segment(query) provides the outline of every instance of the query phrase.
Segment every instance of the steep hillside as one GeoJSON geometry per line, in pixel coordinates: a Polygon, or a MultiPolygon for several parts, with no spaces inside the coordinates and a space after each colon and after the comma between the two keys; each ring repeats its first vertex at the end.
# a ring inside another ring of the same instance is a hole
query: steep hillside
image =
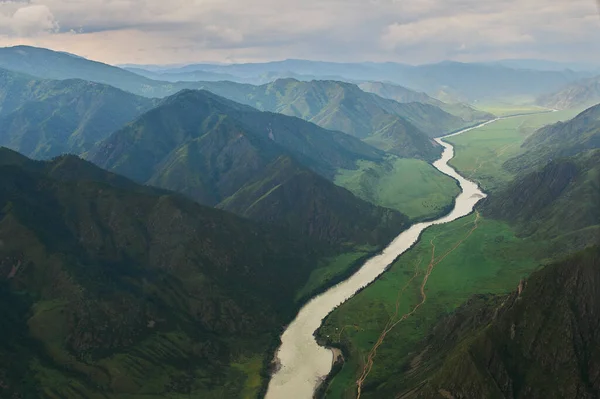
{"type": "Polygon", "coordinates": [[[275,222],[332,242],[349,242],[383,245],[401,229],[405,219],[399,213],[376,207],[359,199],[316,174],[332,179],[339,168],[354,168],[358,160],[365,159],[383,161],[384,154],[346,134],[327,131],[300,119],[271,113],[264,113],[204,91],[184,91],[163,101],[160,105],[110,137],[90,153],[88,158],[104,168],[124,175],[136,181],[180,192],[206,205],[227,204],[227,199],[235,195],[229,209],[256,219],[275,222]],[[287,157],[295,159],[294,167],[277,169],[278,161],[287,157]],[[303,189],[305,194],[298,193],[300,180],[307,185],[303,189]],[[358,213],[366,217],[362,222],[353,219],[358,213]],[[297,194],[284,200],[280,196],[290,192],[297,194]],[[312,218],[297,217],[310,210],[312,218]],[[353,223],[365,227],[365,231],[351,227],[353,223]],[[256,205],[251,212],[241,204],[256,205]]]}
{"type": "MultiPolygon", "coordinates": [[[[190,395],[200,397],[242,397],[242,392],[255,396],[263,381],[260,372],[281,326],[289,321],[296,310],[294,296],[306,281],[320,254],[327,255],[316,245],[281,230],[268,229],[218,210],[203,207],[174,194],[158,194],[115,187],[109,183],[90,180],[91,175],[104,176],[105,172],[86,173],[86,178],[52,178],[44,170],[55,170],[57,165],[31,164],[13,153],[1,151],[0,174],[0,285],[2,330],[0,336],[0,397],[70,398],[177,397],[190,395]],[[16,161],[9,166],[9,157],[16,161]]],[[[78,160],[81,170],[90,170],[93,166],[78,160]]]]}
{"type": "Polygon", "coordinates": [[[451,315],[438,323],[431,335],[407,362],[405,373],[379,391],[376,397],[421,398],[563,398],[567,399],[594,398],[600,396],[600,335],[598,327],[600,323],[600,249],[595,247],[545,268],[521,283],[516,291],[506,296],[479,296],[472,299],[451,315]]]}
{"type": "Polygon", "coordinates": [[[485,211],[489,216],[512,222],[521,234],[539,239],[556,241],[556,245],[552,250],[559,253],[563,250],[569,251],[596,242],[600,242],[600,186],[600,149],[581,152],[573,157],[556,159],[551,161],[541,169],[521,174],[505,188],[492,196],[485,206],[485,211]]]}
{"type": "Polygon", "coordinates": [[[342,239],[352,242],[360,242],[374,244],[386,242],[399,232],[399,227],[406,225],[408,221],[406,217],[392,210],[374,206],[367,202],[357,198],[347,190],[335,185],[313,172],[299,165],[288,157],[282,156],[269,164],[261,174],[244,185],[234,194],[218,205],[218,207],[255,220],[286,225],[304,235],[318,238],[329,242],[342,239]]]}
{"type": "MultiPolygon", "coordinates": [[[[331,129],[344,131],[359,137],[364,137],[374,129],[368,125],[377,124],[378,119],[385,115],[394,115],[408,121],[424,132],[434,136],[463,125],[464,121],[449,114],[430,104],[402,104],[364,91],[354,84],[337,81],[313,81],[307,82],[294,79],[279,79],[274,82],[257,87],[246,85],[242,97],[234,98],[234,93],[217,93],[239,102],[243,102],[258,108],[300,117],[331,129]],[[342,120],[337,121],[334,115],[342,120]]],[[[205,88],[212,91],[222,90],[216,84],[205,88]]]]}
{"type": "Polygon", "coordinates": [[[155,105],[155,101],[134,95],[106,85],[78,80],[36,80],[28,76],[0,69],[0,145],[6,146],[34,158],[46,159],[65,153],[80,153],[90,149],[94,144],[106,138],[111,133],[132,120],[155,105]]]}
{"type": "Polygon", "coordinates": [[[586,79],[579,81],[573,82],[560,90],[549,94],[544,94],[537,99],[537,103],[545,107],[557,109],[568,109],[589,106],[600,102],[600,76],[586,79]]]}
{"type": "Polygon", "coordinates": [[[600,104],[586,110],[569,121],[561,122],[543,127],[527,138],[522,147],[528,151],[505,164],[506,168],[513,171],[524,170],[545,165],[549,161],[557,158],[575,155],[586,150],[600,148],[600,104]]]}
{"type": "Polygon", "coordinates": [[[493,119],[494,115],[484,111],[480,111],[466,104],[460,103],[446,103],[432,97],[425,93],[416,91],[400,86],[388,83],[376,82],[365,82],[358,85],[364,91],[376,94],[381,97],[394,100],[400,103],[408,103],[415,102],[433,105],[443,110],[448,113],[459,117],[466,122],[478,122],[493,119]]]}
{"type": "Polygon", "coordinates": [[[379,140],[371,140],[377,147],[403,157],[415,157],[433,160],[439,156],[440,148],[423,133],[433,136],[437,136],[465,125],[463,120],[453,116],[432,105],[416,103],[402,104],[362,91],[356,85],[334,81],[319,81],[303,82],[293,79],[281,79],[272,83],[260,86],[224,84],[223,82],[197,84],[203,88],[238,102],[250,105],[256,108],[299,117],[328,129],[340,131],[365,140],[379,136],[379,140]],[[384,137],[386,142],[380,144],[384,137]]]}

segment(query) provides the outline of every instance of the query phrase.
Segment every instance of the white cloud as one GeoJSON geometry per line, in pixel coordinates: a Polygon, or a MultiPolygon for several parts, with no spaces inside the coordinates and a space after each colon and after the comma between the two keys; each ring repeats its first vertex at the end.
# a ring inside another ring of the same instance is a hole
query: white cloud
{"type": "MultiPolygon", "coordinates": [[[[23,37],[33,36],[42,33],[50,33],[59,31],[59,24],[50,10],[46,5],[27,5],[25,6],[17,7],[11,15],[0,14],[0,30],[4,30],[15,35],[23,37]]],[[[16,2],[4,2],[4,8],[15,8],[16,2]]]]}

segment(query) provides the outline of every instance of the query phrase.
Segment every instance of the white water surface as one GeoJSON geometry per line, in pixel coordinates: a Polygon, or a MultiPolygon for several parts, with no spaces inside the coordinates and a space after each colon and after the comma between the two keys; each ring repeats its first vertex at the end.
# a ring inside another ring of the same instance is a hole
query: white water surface
{"type": "Polygon", "coordinates": [[[313,334],[320,326],[324,318],[338,306],[348,300],[359,290],[372,282],[378,277],[402,254],[415,244],[424,230],[432,225],[448,223],[472,213],[477,202],[486,196],[479,188],[477,184],[464,178],[447,164],[454,156],[454,147],[442,140],[447,137],[451,137],[495,122],[503,118],[499,118],[434,140],[444,147],[442,157],[432,165],[443,173],[459,181],[462,192],[457,196],[453,210],[448,214],[434,221],[419,223],[402,232],[382,253],[371,258],[351,277],[312,299],[300,310],[297,316],[281,336],[282,343],[276,354],[280,369],[272,376],[265,399],[312,399],[316,388],[331,370],[333,359],[333,350],[318,345],[313,334]]]}

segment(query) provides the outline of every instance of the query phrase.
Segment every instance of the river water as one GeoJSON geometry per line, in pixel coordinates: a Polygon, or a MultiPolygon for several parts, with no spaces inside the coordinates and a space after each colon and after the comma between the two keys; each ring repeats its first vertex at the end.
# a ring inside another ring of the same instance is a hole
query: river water
{"type": "Polygon", "coordinates": [[[383,252],[370,259],[351,277],[309,301],[299,312],[297,316],[281,336],[282,343],[276,354],[280,369],[272,376],[265,399],[312,399],[316,387],[330,371],[333,363],[333,350],[317,345],[313,334],[320,326],[324,318],[338,306],[348,300],[359,290],[372,282],[383,273],[390,264],[417,242],[422,232],[432,225],[448,223],[472,213],[477,202],[486,196],[475,183],[466,179],[457,173],[448,163],[454,156],[454,147],[442,140],[494,122],[496,119],[482,124],[435,140],[445,148],[440,159],[432,164],[435,168],[459,182],[462,192],[457,196],[453,210],[448,214],[434,221],[419,223],[402,232],[383,252]]]}

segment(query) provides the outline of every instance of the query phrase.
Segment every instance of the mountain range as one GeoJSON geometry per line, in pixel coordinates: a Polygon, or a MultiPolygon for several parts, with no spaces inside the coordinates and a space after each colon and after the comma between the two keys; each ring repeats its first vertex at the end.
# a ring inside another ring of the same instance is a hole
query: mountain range
{"type": "Polygon", "coordinates": [[[360,159],[383,161],[383,153],[346,134],[328,131],[300,119],[272,113],[261,112],[248,106],[235,103],[206,91],[187,90],[163,100],[159,106],[149,111],[102,142],[85,156],[90,160],[105,169],[121,174],[138,182],[180,192],[202,204],[224,208],[255,219],[275,222],[330,242],[341,242],[381,244],[398,232],[407,218],[397,212],[377,207],[357,198],[347,190],[336,186],[324,177],[332,179],[339,168],[353,168],[360,159]]]}
{"type": "Polygon", "coordinates": [[[295,294],[302,287],[320,257],[336,252],[331,248],[278,228],[266,227],[216,209],[201,206],[174,193],[142,186],[98,168],[74,156],[62,156],[47,162],[35,162],[6,149],[0,149],[0,280],[2,330],[0,334],[0,393],[2,397],[99,397],[187,395],[239,397],[247,381],[258,379],[261,386],[260,370],[281,325],[289,321],[296,310],[295,294]]]}
{"type": "MultiPolygon", "coordinates": [[[[464,102],[511,97],[539,95],[557,90],[569,83],[594,76],[590,72],[558,71],[541,71],[529,69],[515,69],[500,65],[472,64],[446,61],[436,64],[414,66],[392,63],[334,63],[299,60],[288,60],[261,64],[212,65],[206,64],[186,66],[183,70],[179,67],[173,72],[191,72],[200,71],[238,76],[244,78],[271,74],[273,79],[301,75],[308,76],[312,79],[325,79],[332,78],[354,82],[381,81],[400,85],[435,96],[442,92],[449,93],[456,99],[464,102]]],[[[164,97],[185,88],[191,88],[188,82],[159,82],[126,70],[63,53],[26,46],[18,46],[0,49],[0,67],[18,71],[46,79],[59,79],[78,78],[106,84],[141,95],[152,97],[164,97]]],[[[167,69],[160,73],[172,72],[167,69]]]]}
{"type": "Polygon", "coordinates": [[[362,139],[380,149],[405,157],[416,157],[432,160],[440,156],[440,147],[426,136],[436,137],[465,126],[467,122],[432,105],[415,102],[403,104],[362,91],[355,84],[333,81],[321,81],[301,82],[294,79],[283,79],[261,86],[222,84],[203,84],[202,88],[238,102],[250,105],[256,108],[298,117],[328,129],[340,131],[362,139]]]}
{"type": "Polygon", "coordinates": [[[360,89],[367,92],[376,94],[381,97],[393,100],[402,103],[411,103],[415,102],[432,105],[439,108],[448,113],[460,117],[465,123],[474,123],[489,120],[495,117],[490,113],[478,110],[467,104],[461,103],[445,103],[424,93],[408,89],[405,87],[389,83],[377,82],[365,82],[358,85],[360,89]]]}
{"type": "Polygon", "coordinates": [[[0,69],[0,145],[12,148],[30,157],[46,159],[66,153],[81,153],[90,149],[98,142],[155,105],[157,101],[131,94],[107,85],[75,79],[61,80],[38,80],[26,75],[0,69]]]}
{"type": "Polygon", "coordinates": [[[540,96],[537,100],[538,104],[549,108],[560,109],[566,109],[583,107],[595,104],[600,103],[600,76],[594,77],[574,82],[554,92],[540,96]]]}

